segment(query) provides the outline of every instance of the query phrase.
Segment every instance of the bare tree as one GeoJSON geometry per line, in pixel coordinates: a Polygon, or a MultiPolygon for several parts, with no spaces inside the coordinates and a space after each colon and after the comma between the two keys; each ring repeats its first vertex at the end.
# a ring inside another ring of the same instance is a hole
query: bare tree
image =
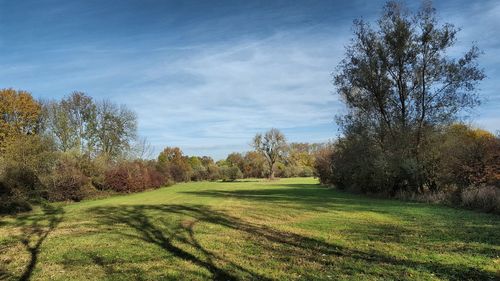
{"type": "Polygon", "coordinates": [[[255,136],[252,144],[255,150],[263,154],[267,161],[269,168],[269,174],[268,172],[269,179],[274,179],[274,166],[277,161],[283,157],[285,153],[287,148],[285,136],[281,133],[278,129],[272,128],[263,135],[259,133],[255,136]]]}
{"type": "Polygon", "coordinates": [[[151,144],[146,137],[139,137],[134,141],[130,150],[128,157],[131,159],[143,159],[141,160],[151,159],[153,156],[154,148],[151,144]]]}

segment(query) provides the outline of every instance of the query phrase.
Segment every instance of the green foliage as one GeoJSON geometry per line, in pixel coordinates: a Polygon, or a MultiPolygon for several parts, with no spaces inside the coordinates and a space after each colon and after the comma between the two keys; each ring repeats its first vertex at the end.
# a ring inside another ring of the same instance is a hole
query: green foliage
{"type": "Polygon", "coordinates": [[[112,159],[116,159],[126,154],[132,147],[132,143],[136,139],[137,129],[137,118],[134,112],[122,105],[118,105],[108,101],[96,102],[89,96],[81,92],[75,92],[60,101],[48,101],[43,103],[43,112],[41,122],[46,134],[52,136],[56,142],[60,150],[64,152],[71,150],[75,150],[81,154],[87,154],[93,156],[104,156],[112,159]]]}
{"type": "Polygon", "coordinates": [[[219,171],[221,180],[224,181],[234,181],[243,177],[243,175],[239,168],[236,166],[222,166],[219,171]]]}
{"type": "MultiPolygon", "coordinates": [[[[331,156],[331,168],[327,168],[324,157],[320,161],[323,182],[333,183],[341,188],[394,195],[398,192],[422,193],[443,188],[440,181],[440,159],[444,159],[439,151],[443,129],[456,119],[461,111],[474,107],[479,101],[476,90],[478,84],[485,76],[477,64],[479,50],[474,46],[459,59],[450,57],[448,51],[455,43],[458,30],[451,24],[439,24],[435,11],[429,3],[424,3],[419,11],[412,14],[403,4],[390,1],[385,6],[375,29],[361,19],[354,22],[354,35],[334,76],[337,91],[347,108],[347,114],[338,118],[343,135],[335,145],[334,152],[331,156]]],[[[475,164],[471,164],[475,173],[479,171],[475,164]]]]}
{"type": "MultiPolygon", "coordinates": [[[[49,181],[57,155],[53,144],[50,139],[36,135],[19,135],[15,138],[10,139],[0,157],[0,180],[2,187],[0,191],[0,200],[7,202],[25,202],[25,203],[37,201],[48,197],[46,185],[49,181]]],[[[19,203],[15,205],[25,205],[19,203]]]]}

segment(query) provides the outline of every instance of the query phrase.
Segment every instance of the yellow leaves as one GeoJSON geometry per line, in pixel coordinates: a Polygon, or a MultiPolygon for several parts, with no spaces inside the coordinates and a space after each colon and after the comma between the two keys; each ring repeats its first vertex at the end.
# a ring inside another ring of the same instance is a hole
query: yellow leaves
{"type": "Polygon", "coordinates": [[[5,140],[13,136],[21,134],[32,134],[36,128],[41,111],[41,106],[38,102],[34,100],[30,93],[25,91],[19,90],[17,91],[10,88],[0,90],[0,147],[5,145],[5,140]]]}

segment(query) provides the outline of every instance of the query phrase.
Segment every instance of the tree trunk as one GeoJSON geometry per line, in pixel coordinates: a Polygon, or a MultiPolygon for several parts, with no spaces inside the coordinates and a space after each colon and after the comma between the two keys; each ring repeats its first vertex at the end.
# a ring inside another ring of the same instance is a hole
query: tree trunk
{"type": "Polygon", "coordinates": [[[272,163],[270,164],[269,179],[272,180],[274,179],[274,163],[272,163]]]}

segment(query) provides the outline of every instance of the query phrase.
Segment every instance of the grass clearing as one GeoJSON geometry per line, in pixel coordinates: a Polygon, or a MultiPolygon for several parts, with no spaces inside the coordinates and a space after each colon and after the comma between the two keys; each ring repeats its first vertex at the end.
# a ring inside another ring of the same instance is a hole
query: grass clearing
{"type": "Polygon", "coordinates": [[[197,182],[180,184],[147,192],[71,204],[54,204],[27,214],[0,218],[0,280],[184,280],[252,280],[389,280],[495,280],[500,270],[500,220],[498,216],[454,209],[442,206],[377,199],[345,193],[322,187],[313,178],[294,178],[275,181],[251,180],[230,183],[216,182],[197,182]]]}

